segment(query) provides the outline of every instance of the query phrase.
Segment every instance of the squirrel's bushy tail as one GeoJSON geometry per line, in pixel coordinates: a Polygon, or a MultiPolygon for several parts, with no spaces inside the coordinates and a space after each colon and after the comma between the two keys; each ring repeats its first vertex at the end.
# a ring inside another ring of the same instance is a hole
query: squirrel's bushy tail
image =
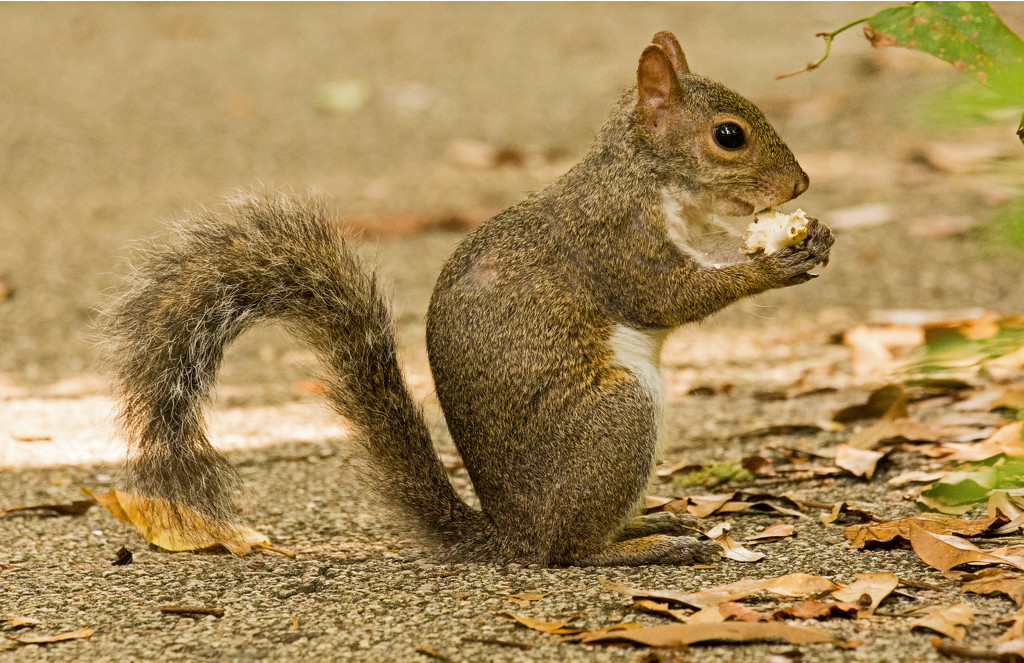
{"type": "Polygon", "coordinates": [[[239,195],[227,201],[225,212],[204,211],[175,226],[171,240],[142,250],[126,290],[106,318],[107,351],[114,366],[119,402],[118,420],[129,445],[127,480],[130,491],[196,509],[201,515],[231,522],[237,520],[234,498],[239,476],[208,441],[203,409],[210,399],[226,346],[247,329],[262,321],[278,319],[313,348],[327,373],[327,397],[335,410],[352,423],[369,460],[368,484],[430,537],[453,546],[485,529],[481,513],[467,506],[454,490],[433,447],[429,431],[406,386],[398,364],[393,317],[372,271],[363,266],[343,239],[320,200],[263,192],[239,195]]]}

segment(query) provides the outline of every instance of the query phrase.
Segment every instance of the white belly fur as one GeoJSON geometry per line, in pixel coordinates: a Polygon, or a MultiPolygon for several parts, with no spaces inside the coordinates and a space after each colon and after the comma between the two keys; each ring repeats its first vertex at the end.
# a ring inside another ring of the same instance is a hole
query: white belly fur
{"type": "Polygon", "coordinates": [[[642,387],[649,395],[653,403],[658,446],[657,456],[660,458],[666,394],[660,371],[660,358],[662,347],[669,330],[661,329],[638,329],[618,324],[613,326],[608,343],[613,356],[611,364],[629,370],[642,387]]]}

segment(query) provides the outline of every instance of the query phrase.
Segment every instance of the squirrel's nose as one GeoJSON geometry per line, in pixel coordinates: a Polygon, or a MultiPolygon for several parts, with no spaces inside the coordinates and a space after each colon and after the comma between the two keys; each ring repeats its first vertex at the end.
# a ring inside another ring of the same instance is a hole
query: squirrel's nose
{"type": "Polygon", "coordinates": [[[796,183],[794,187],[793,194],[793,199],[799,196],[807,190],[809,186],[809,178],[805,172],[801,170],[801,178],[796,183]]]}

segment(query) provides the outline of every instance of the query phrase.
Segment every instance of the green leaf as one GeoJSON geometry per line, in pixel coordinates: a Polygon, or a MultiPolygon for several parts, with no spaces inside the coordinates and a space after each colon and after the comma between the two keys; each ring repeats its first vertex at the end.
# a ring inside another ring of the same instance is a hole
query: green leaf
{"type": "Polygon", "coordinates": [[[949,63],[978,82],[1014,100],[1024,101],[1024,42],[1003,23],[986,2],[918,2],[911,5],[884,10],[869,19],[865,32],[875,47],[900,46],[928,53],[949,63]]]}

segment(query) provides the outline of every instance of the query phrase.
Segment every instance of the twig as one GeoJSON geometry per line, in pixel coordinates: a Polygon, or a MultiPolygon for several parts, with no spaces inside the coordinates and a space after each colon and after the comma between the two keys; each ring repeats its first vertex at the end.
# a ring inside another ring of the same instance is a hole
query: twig
{"type": "Polygon", "coordinates": [[[453,659],[441,653],[426,647],[420,646],[415,649],[416,652],[420,653],[432,658],[450,663],[454,663],[453,659]]]}
{"type": "Polygon", "coordinates": [[[816,36],[825,38],[825,53],[817,62],[809,63],[802,68],[776,76],[776,80],[778,80],[816,69],[829,57],[832,42],[837,35],[852,27],[868,21],[871,17],[864,17],[843,26],[832,32],[817,33],[816,36]]]}
{"type": "Polygon", "coordinates": [[[488,644],[516,648],[525,651],[531,650],[534,645],[496,639],[469,637],[463,637],[461,642],[488,644]]]}
{"type": "Polygon", "coordinates": [[[162,606],[160,609],[161,613],[166,614],[191,615],[211,615],[219,618],[225,614],[224,608],[213,608],[197,606],[179,606],[171,605],[169,606],[162,606]]]}
{"type": "Polygon", "coordinates": [[[968,648],[949,640],[943,640],[939,635],[932,638],[931,643],[937,652],[947,656],[971,660],[993,661],[1011,663],[1017,663],[1021,658],[1015,653],[1010,652],[1004,653],[999,653],[992,651],[973,649],[968,648]]]}
{"type": "Polygon", "coordinates": [[[899,578],[899,585],[910,588],[934,591],[943,591],[942,587],[936,584],[907,579],[903,578],[899,578]]]}

